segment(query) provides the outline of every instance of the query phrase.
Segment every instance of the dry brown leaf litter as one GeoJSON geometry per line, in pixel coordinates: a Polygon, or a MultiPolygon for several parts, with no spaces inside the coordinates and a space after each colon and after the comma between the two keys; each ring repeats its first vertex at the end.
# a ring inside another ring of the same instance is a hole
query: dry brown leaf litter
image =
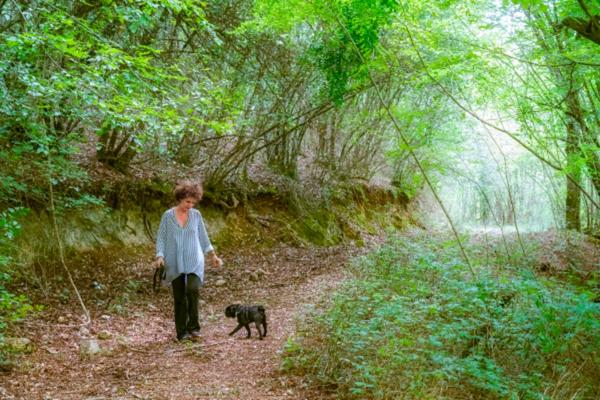
{"type": "Polygon", "coordinates": [[[206,283],[201,293],[202,338],[193,344],[175,342],[171,294],[166,287],[156,296],[151,290],[151,267],[138,259],[149,259],[149,255],[137,252],[133,259],[115,259],[112,265],[102,265],[97,256],[90,255],[85,267],[77,269],[77,280],[93,314],[93,324],[88,327],[80,327],[76,303],[61,304],[60,298],[48,298],[46,310],[26,322],[17,333],[34,341],[34,352],[20,357],[12,371],[0,375],[0,394],[3,399],[235,399],[249,398],[276,399],[319,399],[327,396],[307,389],[297,378],[293,380],[280,372],[280,354],[284,344],[295,331],[295,316],[307,305],[318,301],[323,295],[331,292],[344,278],[344,266],[350,257],[366,250],[349,245],[330,248],[297,248],[281,245],[276,248],[257,253],[246,249],[222,255],[227,265],[220,269],[208,269],[206,283]],[[259,342],[254,329],[252,338],[247,340],[241,331],[231,338],[227,335],[237,323],[223,316],[223,309],[232,302],[264,304],[267,308],[269,331],[265,340],[259,342]],[[81,338],[96,338],[102,352],[91,356],[80,356],[79,345],[81,338]]]}

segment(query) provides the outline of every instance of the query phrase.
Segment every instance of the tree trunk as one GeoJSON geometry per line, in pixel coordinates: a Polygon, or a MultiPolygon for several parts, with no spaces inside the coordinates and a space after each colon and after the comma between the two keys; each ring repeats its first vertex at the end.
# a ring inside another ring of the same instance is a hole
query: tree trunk
{"type": "MultiPolygon", "coordinates": [[[[581,227],[580,218],[581,193],[577,185],[581,185],[581,168],[578,159],[579,150],[578,141],[578,132],[576,128],[575,123],[571,118],[567,123],[567,136],[566,145],[567,167],[571,179],[567,179],[567,186],[565,215],[566,227],[567,229],[580,231],[581,227]]],[[[569,96],[569,98],[573,97],[572,92],[569,96]]],[[[571,101],[567,101],[571,105],[571,101]]]]}

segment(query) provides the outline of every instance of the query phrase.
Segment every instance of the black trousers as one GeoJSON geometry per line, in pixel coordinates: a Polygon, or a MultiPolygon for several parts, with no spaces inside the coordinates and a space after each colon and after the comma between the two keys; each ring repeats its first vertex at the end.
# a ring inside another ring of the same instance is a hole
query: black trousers
{"type": "Polygon", "coordinates": [[[200,278],[194,274],[182,274],[172,281],[172,289],[174,300],[174,306],[175,322],[177,338],[180,339],[187,333],[200,329],[198,311],[198,305],[199,291],[201,284],[200,278]]]}

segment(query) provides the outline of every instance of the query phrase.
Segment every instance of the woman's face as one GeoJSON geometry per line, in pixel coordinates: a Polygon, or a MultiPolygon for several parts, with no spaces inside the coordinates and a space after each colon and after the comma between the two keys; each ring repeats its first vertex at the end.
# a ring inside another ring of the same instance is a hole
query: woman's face
{"type": "Polygon", "coordinates": [[[197,199],[192,197],[187,197],[183,199],[179,203],[178,207],[184,211],[188,211],[190,209],[194,207],[197,202],[197,199]]]}

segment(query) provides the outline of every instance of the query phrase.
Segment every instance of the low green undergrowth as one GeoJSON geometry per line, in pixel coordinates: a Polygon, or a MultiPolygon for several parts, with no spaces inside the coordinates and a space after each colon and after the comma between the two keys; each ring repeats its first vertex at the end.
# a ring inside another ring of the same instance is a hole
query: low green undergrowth
{"type": "Polygon", "coordinates": [[[11,257],[14,251],[14,239],[20,233],[21,229],[18,219],[24,216],[28,210],[21,208],[11,208],[0,212],[0,369],[6,361],[6,351],[3,346],[5,330],[9,324],[19,320],[26,316],[33,308],[25,295],[17,295],[9,291],[6,286],[12,279],[11,269],[9,267],[12,260],[11,257]]]}
{"type": "Polygon", "coordinates": [[[593,293],[557,281],[536,277],[526,265],[527,259],[520,257],[511,265],[473,260],[473,273],[460,258],[452,242],[435,241],[428,237],[397,238],[354,264],[355,277],[342,287],[325,311],[306,316],[296,337],[288,342],[283,366],[295,374],[304,375],[315,385],[332,389],[340,399],[582,399],[600,398],[600,305],[592,301],[593,293]]]}

